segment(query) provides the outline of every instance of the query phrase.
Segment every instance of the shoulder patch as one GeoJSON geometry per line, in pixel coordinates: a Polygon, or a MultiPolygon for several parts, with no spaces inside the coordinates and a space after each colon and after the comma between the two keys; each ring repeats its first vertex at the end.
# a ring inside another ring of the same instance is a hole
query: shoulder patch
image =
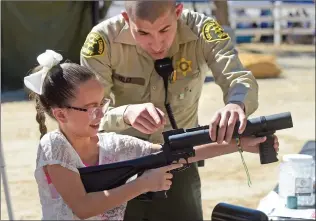
{"type": "Polygon", "coordinates": [[[231,37],[227,34],[229,33],[224,32],[223,28],[219,25],[217,21],[213,20],[207,20],[203,26],[202,31],[203,38],[208,42],[211,42],[221,40],[225,40],[230,38],[231,37]]]}
{"type": "Polygon", "coordinates": [[[95,32],[90,32],[87,37],[81,50],[81,54],[85,57],[91,57],[103,55],[105,50],[105,42],[103,38],[99,33],[95,32]]]}

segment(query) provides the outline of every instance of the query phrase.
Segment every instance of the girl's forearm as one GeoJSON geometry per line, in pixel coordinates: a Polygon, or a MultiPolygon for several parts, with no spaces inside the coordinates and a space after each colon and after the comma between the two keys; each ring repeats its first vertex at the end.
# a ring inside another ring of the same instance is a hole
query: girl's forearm
{"type": "Polygon", "coordinates": [[[229,154],[238,151],[237,146],[235,141],[230,142],[232,143],[226,144],[220,144],[214,143],[203,145],[198,146],[194,147],[195,151],[195,157],[192,157],[188,159],[189,163],[196,162],[198,161],[216,157],[219,156],[229,154]]]}
{"type": "MultiPolygon", "coordinates": [[[[236,142],[234,140],[227,144],[220,144],[214,143],[202,145],[194,147],[195,151],[195,157],[192,157],[188,158],[188,162],[190,163],[215,157],[232,153],[238,151],[236,142]]],[[[161,150],[161,145],[153,144],[151,148],[153,153],[161,150]]],[[[181,158],[180,163],[186,163],[186,162],[183,158],[182,160],[181,158]]]]}
{"type": "Polygon", "coordinates": [[[78,205],[77,211],[78,212],[74,211],[77,216],[81,219],[86,219],[90,217],[96,216],[123,204],[132,199],[146,192],[148,192],[143,183],[142,179],[139,178],[119,187],[104,191],[98,192],[94,192],[86,194],[78,205]]]}

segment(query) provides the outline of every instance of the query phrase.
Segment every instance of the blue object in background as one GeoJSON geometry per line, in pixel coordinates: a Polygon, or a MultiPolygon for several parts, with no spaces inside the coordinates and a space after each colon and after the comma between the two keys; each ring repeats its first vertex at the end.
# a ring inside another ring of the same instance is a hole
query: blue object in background
{"type": "Polygon", "coordinates": [[[290,209],[297,209],[298,204],[297,200],[298,200],[296,196],[288,196],[287,198],[286,207],[290,209]]]}
{"type": "MultiPolygon", "coordinates": [[[[314,1],[312,0],[281,0],[281,2],[288,3],[297,3],[302,4],[300,3],[309,4],[314,4],[314,1]]],[[[273,2],[276,0],[271,1],[273,2]]]]}
{"type": "MultiPolygon", "coordinates": [[[[236,42],[237,44],[244,43],[250,43],[252,39],[255,36],[249,35],[245,36],[236,36],[236,42]]],[[[236,24],[236,29],[248,29],[253,28],[253,23],[247,22],[240,22],[236,24]]],[[[239,16],[246,16],[245,10],[241,9],[242,10],[237,10],[236,13],[239,16]]]]}
{"type": "MultiPolygon", "coordinates": [[[[271,16],[272,14],[271,10],[267,9],[263,9],[265,10],[261,10],[260,16],[264,17],[265,16],[271,16]]],[[[273,23],[263,22],[260,24],[261,29],[262,28],[271,28],[273,27],[273,23]]]]}

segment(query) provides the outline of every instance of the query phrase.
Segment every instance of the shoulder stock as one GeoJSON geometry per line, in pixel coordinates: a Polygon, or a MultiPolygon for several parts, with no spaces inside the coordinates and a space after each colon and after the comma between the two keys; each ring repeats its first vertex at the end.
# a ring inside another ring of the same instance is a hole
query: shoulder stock
{"type": "Polygon", "coordinates": [[[114,188],[126,184],[127,180],[136,175],[145,171],[145,170],[152,169],[160,167],[167,165],[166,159],[163,152],[157,152],[157,153],[135,159],[108,164],[101,165],[97,166],[85,167],[79,169],[80,176],[84,186],[87,193],[91,192],[95,192],[102,191],[114,188]]]}

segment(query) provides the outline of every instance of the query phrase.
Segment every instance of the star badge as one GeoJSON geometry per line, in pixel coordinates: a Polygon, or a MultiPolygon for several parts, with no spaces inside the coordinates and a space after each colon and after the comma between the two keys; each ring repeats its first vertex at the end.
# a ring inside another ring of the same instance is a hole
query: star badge
{"type": "Polygon", "coordinates": [[[177,61],[177,72],[182,72],[183,75],[186,76],[187,72],[192,71],[191,65],[192,63],[192,61],[189,61],[184,58],[181,58],[180,61],[177,61]]]}

